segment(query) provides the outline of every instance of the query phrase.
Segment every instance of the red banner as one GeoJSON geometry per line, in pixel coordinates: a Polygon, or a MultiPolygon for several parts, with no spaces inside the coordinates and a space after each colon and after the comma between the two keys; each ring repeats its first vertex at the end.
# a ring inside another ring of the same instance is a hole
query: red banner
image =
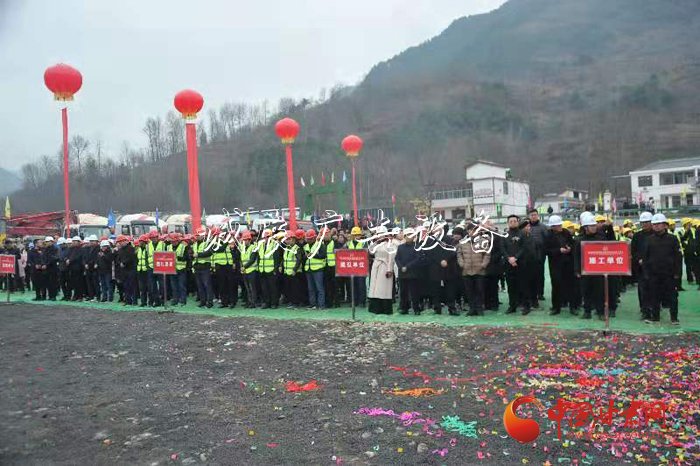
{"type": "Polygon", "coordinates": [[[13,255],[0,255],[0,274],[15,274],[15,263],[16,257],[13,255]]]}
{"type": "Polygon", "coordinates": [[[173,275],[177,273],[176,268],[176,258],[174,252],[154,252],[153,257],[153,273],[162,274],[173,275]]]}
{"type": "Polygon", "coordinates": [[[630,243],[622,241],[595,241],[587,242],[585,241],[581,243],[581,275],[631,275],[631,264],[630,243]]]}
{"type": "Polygon", "coordinates": [[[365,249],[339,249],[335,251],[336,258],[336,276],[342,277],[355,276],[363,277],[369,275],[369,262],[368,251],[365,249]]]}

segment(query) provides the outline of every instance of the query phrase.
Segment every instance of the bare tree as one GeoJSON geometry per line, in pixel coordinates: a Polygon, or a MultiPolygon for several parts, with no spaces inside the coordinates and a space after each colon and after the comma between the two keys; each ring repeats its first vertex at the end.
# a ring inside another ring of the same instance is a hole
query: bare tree
{"type": "Polygon", "coordinates": [[[70,147],[70,154],[74,156],[77,161],[77,171],[80,172],[81,170],[81,156],[85,154],[88,149],[90,144],[89,141],[80,135],[75,135],[71,138],[70,147]]]}
{"type": "Polygon", "coordinates": [[[174,111],[169,111],[166,116],[167,146],[167,153],[170,155],[184,151],[185,147],[184,135],[185,131],[183,119],[176,115],[174,111]]]}
{"type": "Polygon", "coordinates": [[[37,189],[42,182],[41,173],[39,166],[34,163],[27,163],[21,167],[23,186],[26,189],[37,189]]]}
{"type": "Polygon", "coordinates": [[[163,126],[161,118],[157,117],[158,118],[148,118],[144,127],[143,130],[148,139],[148,154],[151,160],[154,161],[160,160],[164,156],[165,150],[165,142],[163,126]]]}

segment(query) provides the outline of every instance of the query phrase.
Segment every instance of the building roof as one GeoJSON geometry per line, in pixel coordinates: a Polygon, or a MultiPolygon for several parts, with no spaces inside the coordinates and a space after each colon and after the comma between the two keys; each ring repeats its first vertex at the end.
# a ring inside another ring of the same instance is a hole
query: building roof
{"type": "Polygon", "coordinates": [[[505,166],[491,161],[481,160],[476,160],[465,165],[465,169],[473,166],[479,164],[484,164],[493,166],[501,168],[508,169],[505,166]]]}
{"type": "Polygon", "coordinates": [[[643,171],[660,170],[689,167],[694,166],[700,166],[700,157],[690,157],[692,158],[671,159],[654,162],[632,171],[633,172],[643,171]]]}

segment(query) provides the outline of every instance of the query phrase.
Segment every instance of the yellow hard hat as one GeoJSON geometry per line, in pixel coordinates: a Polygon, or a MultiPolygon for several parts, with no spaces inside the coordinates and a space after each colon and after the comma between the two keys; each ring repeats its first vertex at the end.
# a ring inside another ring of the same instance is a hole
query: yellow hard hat
{"type": "Polygon", "coordinates": [[[620,231],[620,226],[616,225],[613,228],[616,233],[619,233],[620,231]]]}
{"type": "Polygon", "coordinates": [[[696,219],[694,220],[693,221],[693,226],[697,226],[696,227],[700,226],[700,220],[696,219]]]}
{"type": "Polygon", "coordinates": [[[576,223],[574,223],[574,227],[576,231],[580,230],[580,224],[576,223]]]}
{"type": "Polygon", "coordinates": [[[564,229],[568,229],[574,226],[573,222],[569,221],[570,220],[565,220],[564,222],[563,220],[562,226],[564,229]]]}
{"type": "Polygon", "coordinates": [[[623,223],[624,226],[630,226],[634,225],[633,221],[630,219],[625,219],[623,223]]]}
{"type": "Polygon", "coordinates": [[[669,226],[675,226],[676,223],[675,220],[671,219],[668,219],[667,222],[669,226]]]}
{"type": "Polygon", "coordinates": [[[607,220],[605,216],[599,214],[595,216],[595,221],[598,222],[603,222],[607,220]]]}
{"type": "Polygon", "coordinates": [[[351,229],[351,235],[361,235],[362,233],[361,228],[356,226],[351,229]]]}
{"type": "Polygon", "coordinates": [[[688,217],[685,217],[681,219],[681,223],[684,227],[687,224],[693,223],[693,219],[692,219],[688,217]]]}

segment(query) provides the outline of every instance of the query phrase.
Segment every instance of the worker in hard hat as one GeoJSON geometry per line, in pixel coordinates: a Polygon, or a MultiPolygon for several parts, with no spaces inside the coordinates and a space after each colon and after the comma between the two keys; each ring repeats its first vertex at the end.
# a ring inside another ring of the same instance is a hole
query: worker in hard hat
{"type": "Polygon", "coordinates": [[[71,244],[66,256],[64,262],[68,270],[71,296],[72,301],[82,301],[84,294],[84,282],[82,258],[83,257],[81,249],[82,241],[78,235],[71,238],[71,244]]]}
{"type": "Polygon", "coordinates": [[[304,254],[306,258],[305,269],[307,280],[307,286],[309,302],[308,309],[322,309],[326,307],[325,298],[324,275],[324,271],[326,264],[326,250],[323,246],[323,242],[318,240],[316,231],[312,229],[305,232],[306,245],[304,247],[304,254]]]}
{"type": "Polygon", "coordinates": [[[57,242],[58,248],[58,281],[62,296],[61,300],[66,301],[70,300],[71,294],[68,266],[66,264],[66,260],[70,245],[70,241],[63,237],[60,237],[57,242]]]}
{"type": "MultiPolygon", "coordinates": [[[[220,302],[218,307],[223,308],[232,307],[234,288],[234,257],[230,246],[227,241],[221,241],[215,248],[212,257],[212,262],[214,269],[214,279],[220,302]]],[[[211,234],[215,234],[224,239],[220,231],[216,231],[211,234]]]]}
{"type": "Polygon", "coordinates": [[[196,242],[192,245],[193,255],[193,264],[199,302],[198,307],[202,307],[213,308],[214,293],[211,274],[212,260],[213,252],[212,237],[208,237],[206,227],[200,227],[196,236],[196,242]]]}
{"type": "Polygon", "coordinates": [[[271,229],[264,229],[262,233],[262,237],[258,242],[258,253],[259,259],[258,268],[258,272],[261,288],[261,293],[262,309],[277,308],[279,303],[278,276],[278,271],[281,266],[281,256],[282,250],[278,241],[273,238],[273,233],[271,229]]]}
{"type": "Polygon", "coordinates": [[[47,300],[56,301],[59,287],[58,276],[58,262],[59,264],[58,250],[54,242],[54,238],[51,236],[46,236],[44,240],[43,267],[47,296],[47,300]]]}
{"type": "Polygon", "coordinates": [[[148,234],[143,234],[134,243],[136,258],[137,256],[136,267],[136,275],[137,297],[140,298],[140,306],[145,307],[153,304],[151,295],[152,285],[152,267],[149,267],[149,249],[150,238],[148,234]]]}
{"type": "Polygon", "coordinates": [[[113,254],[109,240],[104,239],[99,242],[99,249],[96,262],[99,285],[99,302],[112,302],[114,294],[113,281],[113,254]]]}
{"type": "Polygon", "coordinates": [[[42,267],[44,264],[43,256],[44,252],[43,241],[39,239],[30,244],[30,246],[27,256],[27,263],[28,267],[31,271],[32,285],[35,292],[35,297],[31,300],[36,301],[42,301],[46,299],[45,273],[42,267]]]}
{"type": "MultiPolygon", "coordinates": [[[[677,228],[675,219],[667,218],[667,231],[676,238],[681,249],[681,254],[684,255],[682,238],[683,236],[683,227],[679,225],[677,228]]],[[[677,274],[678,278],[677,285],[677,291],[685,291],[682,285],[683,260],[681,260],[680,269],[677,274]]]]}
{"type": "MultiPolygon", "coordinates": [[[[117,249],[115,261],[115,268],[118,278],[121,282],[122,290],[123,305],[138,305],[137,288],[137,262],[139,261],[136,250],[129,237],[122,235],[116,236],[116,245],[117,249]]],[[[143,268],[147,267],[146,262],[142,263],[143,268]]]]}
{"type": "Polygon", "coordinates": [[[635,233],[631,241],[632,269],[633,275],[636,279],[638,284],[638,298],[642,320],[649,317],[650,310],[648,298],[649,288],[648,278],[642,263],[642,255],[646,247],[647,240],[653,233],[651,221],[653,215],[649,212],[642,212],[639,218],[640,226],[640,230],[635,233]]]}
{"type": "Polygon", "coordinates": [[[654,214],[651,221],[653,232],[647,239],[645,249],[641,255],[642,264],[649,280],[649,292],[648,299],[650,312],[645,319],[646,323],[660,322],[660,311],[662,304],[669,307],[672,325],[679,325],[678,314],[678,304],[677,281],[682,259],[680,246],[676,238],[667,231],[668,225],[665,215],[661,213],[654,214]]]}
{"type": "MultiPolygon", "coordinates": [[[[698,252],[698,248],[696,247],[697,231],[694,225],[694,220],[688,217],[680,219],[683,232],[681,239],[681,244],[684,255],[684,261],[686,268],[686,275],[688,283],[692,284],[696,281],[695,270],[695,264],[697,260],[698,252]]],[[[700,279],[698,285],[700,288],[700,279]]]]}
{"type": "Polygon", "coordinates": [[[281,269],[283,276],[283,292],[287,308],[295,308],[301,306],[303,302],[302,293],[306,288],[301,288],[302,282],[298,279],[302,275],[303,255],[303,251],[297,244],[296,234],[292,231],[287,231],[284,240],[283,257],[281,269]]]}
{"type": "MultiPolygon", "coordinates": [[[[573,253],[575,273],[581,280],[583,303],[583,319],[592,319],[592,311],[596,311],[597,316],[602,320],[604,317],[604,282],[602,276],[582,275],[583,267],[581,261],[581,243],[588,241],[604,241],[607,239],[606,234],[596,220],[595,216],[589,212],[583,212],[580,216],[580,220],[582,232],[575,240],[573,253]]],[[[612,309],[609,316],[614,317],[612,309]]]]}
{"type": "Polygon", "coordinates": [[[337,285],[335,274],[335,256],[336,242],[334,238],[337,234],[336,229],[326,229],[323,239],[323,247],[326,248],[326,266],[324,269],[324,282],[326,306],[329,308],[341,306],[338,300],[337,285]]]}
{"type": "Polygon", "coordinates": [[[548,259],[551,287],[551,295],[552,303],[550,311],[550,315],[557,315],[561,313],[562,307],[569,305],[571,314],[575,315],[579,312],[571,307],[571,302],[572,288],[574,284],[574,273],[572,252],[574,247],[574,241],[570,232],[564,228],[564,223],[561,217],[557,215],[551,215],[548,220],[548,224],[550,231],[545,241],[545,249],[548,259]]]}
{"type": "MultiPolygon", "coordinates": [[[[366,277],[352,277],[354,284],[354,301],[356,306],[361,307],[366,306],[367,287],[366,286],[366,277]]],[[[351,239],[346,244],[347,249],[366,249],[366,244],[360,241],[362,238],[362,229],[358,226],[354,226],[350,232],[351,239]]]]}
{"type": "Polygon", "coordinates": [[[246,293],[246,303],[245,308],[256,308],[258,300],[257,286],[259,257],[257,245],[253,243],[252,233],[247,230],[242,232],[241,237],[238,243],[241,265],[241,271],[246,293]]]}
{"type": "Polygon", "coordinates": [[[91,235],[86,238],[87,243],[83,248],[83,262],[86,290],[86,301],[96,301],[99,293],[99,279],[97,271],[97,259],[100,248],[99,247],[98,239],[96,235],[91,235]]]}

